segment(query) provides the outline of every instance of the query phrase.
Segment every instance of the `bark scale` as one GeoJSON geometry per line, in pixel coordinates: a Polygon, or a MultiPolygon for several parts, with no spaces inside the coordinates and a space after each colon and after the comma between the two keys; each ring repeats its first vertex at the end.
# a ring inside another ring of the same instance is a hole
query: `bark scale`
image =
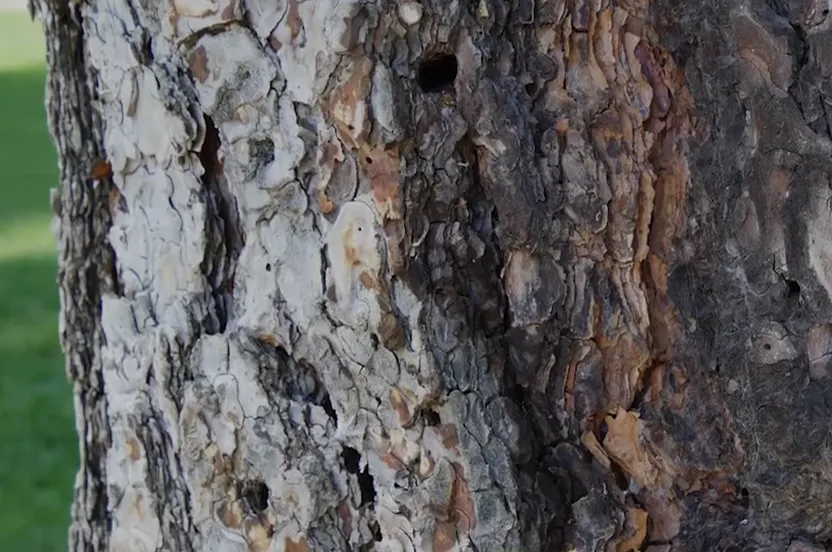
{"type": "Polygon", "coordinates": [[[824,2],[521,0],[358,2],[230,0],[102,0],[86,3],[38,0],[48,39],[50,125],[61,156],[61,189],[55,203],[59,230],[62,338],[75,391],[82,456],[70,534],[72,550],[617,550],[808,550],[830,538],[829,355],[832,351],[828,87],[831,25],[824,2]]]}

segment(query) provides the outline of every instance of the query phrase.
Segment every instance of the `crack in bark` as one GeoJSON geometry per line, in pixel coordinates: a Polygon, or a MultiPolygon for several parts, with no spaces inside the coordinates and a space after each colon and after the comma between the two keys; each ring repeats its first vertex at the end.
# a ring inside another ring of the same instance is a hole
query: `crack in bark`
{"type": "Polygon", "coordinates": [[[174,463],[168,455],[175,449],[163,424],[154,415],[135,425],[139,428],[137,435],[144,449],[149,467],[146,474],[146,486],[153,494],[154,505],[159,522],[168,524],[162,529],[164,535],[173,539],[175,545],[174,549],[191,552],[195,550],[189,534],[193,529],[191,525],[192,514],[190,494],[186,486],[182,485],[182,473],[170,474],[170,467],[175,464],[181,471],[181,462],[177,453],[173,453],[174,463]]]}
{"type": "Polygon", "coordinates": [[[206,234],[208,238],[206,242],[208,248],[214,247],[212,251],[207,251],[203,263],[203,271],[211,286],[216,314],[219,322],[219,328],[209,333],[223,333],[234,314],[230,311],[232,303],[233,284],[237,261],[244,244],[244,240],[235,199],[228,188],[219,154],[221,144],[218,132],[211,117],[204,115],[205,137],[199,156],[204,170],[202,180],[207,196],[206,234]]]}
{"type": "Polygon", "coordinates": [[[343,446],[341,456],[346,470],[357,478],[361,494],[360,506],[373,508],[375,506],[376,496],[373,477],[369,473],[366,464],[363,468],[360,466],[361,458],[361,454],[354,448],[347,446],[343,446]]]}

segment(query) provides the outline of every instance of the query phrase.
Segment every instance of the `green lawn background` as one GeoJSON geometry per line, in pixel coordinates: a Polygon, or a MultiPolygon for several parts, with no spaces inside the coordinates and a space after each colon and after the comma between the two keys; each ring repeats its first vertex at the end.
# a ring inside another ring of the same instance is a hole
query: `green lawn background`
{"type": "Polygon", "coordinates": [[[0,166],[4,168],[0,176],[0,364],[0,535],[0,552],[57,552],[67,549],[67,530],[74,477],[78,463],[78,451],[73,419],[71,389],[66,380],[63,357],[58,344],[57,329],[58,305],[54,240],[50,232],[49,189],[57,186],[58,173],[55,151],[47,132],[44,105],[45,55],[40,22],[31,22],[25,13],[0,12],[0,166]]]}

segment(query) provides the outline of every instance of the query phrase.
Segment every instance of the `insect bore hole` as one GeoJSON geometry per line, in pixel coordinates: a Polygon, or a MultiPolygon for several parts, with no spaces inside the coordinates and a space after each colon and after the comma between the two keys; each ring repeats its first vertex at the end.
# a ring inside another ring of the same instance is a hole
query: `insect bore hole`
{"type": "Polygon", "coordinates": [[[458,63],[456,57],[451,54],[443,54],[426,60],[420,65],[418,73],[418,83],[423,92],[428,93],[432,93],[439,92],[453,85],[458,71],[458,63]]]}
{"type": "Polygon", "coordinates": [[[245,504],[253,515],[257,515],[268,509],[269,499],[269,491],[268,487],[263,481],[255,480],[246,480],[240,484],[238,491],[245,504]]]}

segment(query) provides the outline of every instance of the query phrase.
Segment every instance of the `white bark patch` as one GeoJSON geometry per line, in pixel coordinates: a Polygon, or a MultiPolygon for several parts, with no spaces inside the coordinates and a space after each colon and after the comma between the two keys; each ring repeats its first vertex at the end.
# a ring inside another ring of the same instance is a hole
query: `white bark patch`
{"type": "Polygon", "coordinates": [[[179,293],[198,293],[204,289],[204,281],[200,269],[205,247],[203,228],[205,223],[205,207],[200,182],[193,170],[168,168],[167,172],[147,162],[147,165],[117,181],[121,186],[121,193],[129,210],[115,215],[110,238],[119,260],[119,269],[126,284],[124,292],[130,295],[151,288],[158,316],[174,304],[179,293]]]}
{"type": "Polygon", "coordinates": [[[375,282],[380,275],[382,259],[382,243],[381,231],[376,222],[376,217],[368,205],[358,201],[346,203],[342,208],[334,225],[328,235],[327,242],[336,296],[339,302],[350,301],[354,295],[358,294],[360,289],[368,285],[360,280],[364,274],[375,282]]]}
{"type": "Polygon", "coordinates": [[[423,12],[423,7],[419,2],[411,1],[400,2],[398,6],[398,15],[402,22],[407,25],[415,25],[421,20],[423,12]]]}
{"type": "Polygon", "coordinates": [[[203,109],[220,123],[231,121],[237,114],[237,110],[264,99],[270,90],[272,81],[277,75],[277,67],[266,55],[250,31],[243,27],[228,27],[222,33],[204,35],[188,53],[188,62],[203,109]]]}
{"type": "Polygon", "coordinates": [[[116,518],[113,548],[164,549],[175,535],[199,550],[286,550],[338,550],[370,544],[377,523],[381,550],[429,550],[437,543],[508,530],[515,519],[502,503],[517,499],[514,480],[494,490],[488,463],[509,474],[511,450],[487,431],[489,423],[470,414],[485,411],[498,387],[483,344],[465,339],[438,306],[422,300],[389,272],[403,256],[383,226],[400,218],[399,157],[377,144],[364,143],[371,128],[381,129],[383,140],[399,140],[404,132],[395,114],[392,71],[360,54],[354,46],[365,39],[367,17],[359,16],[359,2],[246,2],[248,29],[239,0],[176,0],[154,12],[132,9],[125,0],[106,0],[88,12],[103,34],[90,31],[90,58],[99,75],[106,147],[116,186],[110,242],[116,254],[121,297],[106,296],[101,305],[106,344],[102,353],[114,443],[108,453],[110,503],[116,518]],[[457,371],[459,389],[446,398],[430,331],[450,345],[443,361],[457,371]],[[232,262],[226,244],[211,243],[209,228],[228,230],[233,218],[245,242],[232,262]],[[227,184],[233,216],[219,214],[217,180],[227,184]],[[152,60],[141,43],[120,30],[152,30],[152,60]],[[234,265],[227,289],[217,289],[216,271],[234,265]],[[354,175],[331,183],[336,164],[344,161],[354,175]],[[357,466],[348,466],[343,454],[360,450],[357,466]],[[216,322],[227,294],[230,305],[223,325],[216,322]],[[217,128],[219,146],[208,140],[211,127],[217,128]],[[457,522],[440,524],[451,512],[457,522]]]}
{"type": "Polygon", "coordinates": [[[339,61],[341,55],[347,52],[352,45],[351,34],[355,34],[359,40],[363,38],[356,33],[352,33],[351,25],[361,4],[355,0],[324,4],[317,2],[302,2],[298,0],[288,0],[288,9],[286,14],[272,33],[271,42],[278,55],[282,69],[287,81],[287,91],[295,101],[314,106],[318,101],[339,61]]]}
{"type": "Polygon", "coordinates": [[[209,27],[242,20],[242,0],[169,0],[167,17],[162,17],[164,37],[175,39],[182,39],[209,27]]]}
{"type": "Polygon", "coordinates": [[[261,41],[266,41],[279,22],[285,17],[288,6],[287,0],[246,0],[244,3],[248,24],[255,32],[261,41]]]}

